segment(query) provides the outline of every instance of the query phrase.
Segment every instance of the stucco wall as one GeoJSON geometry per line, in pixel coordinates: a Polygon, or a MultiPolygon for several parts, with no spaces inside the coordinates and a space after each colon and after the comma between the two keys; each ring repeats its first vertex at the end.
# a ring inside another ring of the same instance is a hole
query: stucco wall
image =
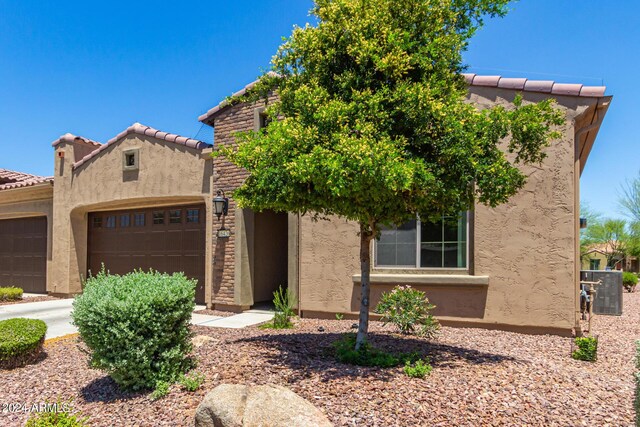
{"type": "MultiPolygon", "coordinates": [[[[578,188],[579,182],[574,123],[580,123],[597,102],[592,98],[556,97],[560,106],[566,113],[567,122],[562,131],[562,140],[554,142],[546,151],[548,155],[541,167],[533,166],[523,169],[529,178],[525,187],[507,203],[494,209],[478,205],[473,214],[471,268],[463,274],[488,277],[488,284],[455,284],[444,276],[438,284],[418,285],[438,307],[435,312],[445,321],[541,330],[569,333],[576,323],[576,301],[579,263],[577,250],[578,188]]],[[[353,313],[357,311],[359,296],[359,283],[354,284],[353,275],[359,273],[357,226],[340,219],[315,223],[302,217],[299,232],[299,280],[301,311],[314,315],[323,312],[353,313]]],[[[517,92],[505,89],[470,87],[469,101],[482,108],[498,104],[507,105],[517,92]]],[[[377,283],[374,269],[372,281],[372,308],[376,303],[380,293],[391,288],[390,284],[377,283]]],[[[535,102],[545,98],[545,94],[525,93],[525,100],[535,102]]],[[[434,274],[432,270],[416,269],[413,273],[434,274]]]]}
{"type": "MultiPolygon", "coordinates": [[[[87,244],[87,218],[89,212],[94,211],[193,203],[206,203],[207,241],[211,243],[211,191],[212,160],[201,150],[195,149],[147,136],[130,133],[89,161],[74,169],[72,165],[77,156],[73,151],[78,149],[78,144],[63,142],[57,145],[55,157],[56,167],[53,205],[54,230],[53,267],[48,290],[56,294],[73,294],[81,291],[81,283],[86,274],[87,244]],[[123,150],[139,149],[139,169],[134,171],[123,171],[123,150]],[[63,157],[58,156],[60,151],[65,152],[63,157]]],[[[210,284],[212,268],[211,245],[207,245],[205,257],[207,264],[205,271],[205,281],[210,284]]]]}

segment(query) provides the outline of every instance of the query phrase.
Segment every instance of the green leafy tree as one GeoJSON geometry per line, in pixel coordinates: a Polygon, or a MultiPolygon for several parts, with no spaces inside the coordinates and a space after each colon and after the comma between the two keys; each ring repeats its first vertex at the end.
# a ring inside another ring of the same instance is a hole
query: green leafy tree
{"type": "Polygon", "coordinates": [[[549,99],[536,104],[526,103],[517,95],[511,108],[496,106],[481,111],[466,101],[468,88],[463,77],[462,53],[485,18],[506,15],[507,0],[316,0],[311,12],[317,24],[296,27],[272,59],[272,73],[265,74],[247,96],[230,102],[265,99],[269,93],[277,93],[278,99],[267,106],[268,124],[262,131],[238,134],[237,147],[223,147],[219,154],[250,173],[246,182],[233,193],[238,205],[259,211],[265,209],[310,214],[316,218],[336,215],[359,223],[361,278],[361,303],[356,349],[366,342],[370,305],[370,245],[383,225],[401,224],[417,216],[434,221],[444,215],[455,217],[478,201],[492,207],[505,202],[525,184],[526,176],[517,166],[540,162],[545,158],[544,148],[561,135],[554,127],[564,123],[564,116],[549,99]]]}
{"type": "Polygon", "coordinates": [[[607,266],[613,268],[618,261],[622,259],[627,255],[630,242],[630,235],[627,230],[627,225],[626,221],[619,219],[604,219],[595,222],[587,227],[583,240],[581,237],[581,243],[586,247],[591,248],[597,245],[605,254],[607,261],[607,266]]]}
{"type": "Polygon", "coordinates": [[[581,261],[588,260],[588,252],[596,242],[591,241],[591,232],[592,228],[598,226],[602,221],[602,217],[600,213],[592,209],[590,205],[585,202],[581,202],[580,207],[580,217],[587,219],[587,227],[583,229],[580,229],[580,253],[581,261]]]}

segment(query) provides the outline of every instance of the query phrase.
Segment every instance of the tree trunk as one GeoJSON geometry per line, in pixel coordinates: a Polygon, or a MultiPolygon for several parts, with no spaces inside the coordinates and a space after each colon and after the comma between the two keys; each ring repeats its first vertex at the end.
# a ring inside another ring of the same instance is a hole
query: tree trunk
{"type": "Polygon", "coordinates": [[[356,345],[355,349],[359,350],[366,341],[369,320],[370,276],[370,245],[373,235],[373,230],[368,230],[366,226],[361,224],[360,231],[360,251],[361,273],[361,299],[359,317],[359,323],[356,341],[356,345]]]}

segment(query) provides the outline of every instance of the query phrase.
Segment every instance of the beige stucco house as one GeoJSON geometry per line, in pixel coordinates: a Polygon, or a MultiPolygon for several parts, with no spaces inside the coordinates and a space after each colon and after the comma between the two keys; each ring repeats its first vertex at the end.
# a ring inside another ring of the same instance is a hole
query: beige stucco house
{"type": "MultiPolygon", "coordinates": [[[[236,208],[232,193],[247,175],[220,157],[211,157],[212,147],[205,143],[135,124],[104,144],[66,133],[53,143],[54,177],[38,177],[0,169],[0,285],[17,285],[29,290],[67,296],[81,292],[83,279],[103,266],[112,272],[123,273],[135,268],[182,271],[198,280],[197,301],[219,309],[239,311],[271,299],[273,289],[286,284],[297,297],[300,316],[332,317],[337,313],[356,316],[359,298],[359,274],[357,225],[339,218],[314,223],[309,217],[279,212],[256,212],[236,208]],[[219,190],[230,197],[228,215],[218,218],[212,214],[212,200],[219,190]],[[216,232],[224,226],[229,235],[216,232]]],[[[529,102],[553,97],[567,114],[562,139],[552,144],[541,167],[528,167],[528,185],[507,204],[494,209],[480,205],[461,215],[456,224],[444,223],[428,224],[417,221],[384,231],[380,241],[373,243],[372,307],[381,293],[400,283],[422,288],[437,306],[436,315],[446,324],[568,334],[578,325],[579,245],[579,178],[612,97],[604,96],[605,88],[489,76],[465,75],[469,84],[468,101],[481,108],[510,102],[518,92],[529,102]]],[[[234,143],[234,132],[259,128],[263,123],[263,103],[229,105],[224,101],[198,119],[215,129],[215,147],[234,143]]]]}

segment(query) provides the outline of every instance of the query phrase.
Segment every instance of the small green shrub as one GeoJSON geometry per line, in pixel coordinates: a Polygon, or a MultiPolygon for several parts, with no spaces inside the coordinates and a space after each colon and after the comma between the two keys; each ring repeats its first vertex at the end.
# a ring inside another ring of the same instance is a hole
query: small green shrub
{"type": "Polygon", "coordinates": [[[360,366],[388,368],[398,366],[407,362],[412,362],[419,359],[419,355],[415,353],[408,353],[392,354],[376,348],[372,346],[367,342],[362,345],[359,350],[355,350],[356,334],[352,333],[348,333],[332,344],[334,348],[336,358],[339,362],[360,366]]]}
{"type": "Polygon", "coordinates": [[[336,320],[343,320],[344,316],[344,315],[340,313],[336,313],[335,316],[336,320]]]}
{"type": "Polygon", "coordinates": [[[203,383],[205,379],[204,375],[200,374],[195,374],[190,376],[184,375],[179,379],[179,384],[186,390],[190,392],[196,391],[203,383]]]}
{"type": "Polygon", "coordinates": [[[572,357],[577,360],[588,361],[593,362],[597,360],[597,347],[598,343],[597,338],[593,337],[577,337],[574,339],[574,343],[577,349],[572,352],[572,357]]]}
{"type": "Polygon", "coordinates": [[[68,411],[68,407],[62,411],[55,410],[53,411],[45,411],[34,413],[27,421],[24,427],[88,427],[88,417],[78,418],[78,416],[68,411]]]}
{"type": "Polygon", "coordinates": [[[413,334],[427,338],[432,338],[436,336],[440,328],[439,322],[433,316],[430,312],[435,308],[435,305],[430,304],[424,292],[419,291],[409,286],[397,286],[390,292],[384,292],[381,297],[380,301],[375,309],[375,313],[382,315],[382,320],[384,324],[391,323],[395,325],[402,334],[413,334]]]}
{"type": "Polygon", "coordinates": [[[23,293],[23,289],[16,287],[0,287],[0,301],[13,301],[22,299],[23,293]]]}
{"type": "Polygon", "coordinates": [[[153,392],[150,395],[151,400],[157,400],[161,398],[166,396],[169,393],[170,383],[166,381],[158,381],[153,392]]]}
{"type": "Polygon", "coordinates": [[[288,288],[285,289],[281,286],[273,293],[274,297],[273,301],[275,309],[274,317],[272,322],[264,326],[276,329],[285,329],[293,327],[293,325],[290,319],[295,315],[294,309],[296,304],[295,299],[288,288]]]}
{"type": "Polygon", "coordinates": [[[636,274],[629,272],[623,272],[623,285],[625,289],[629,292],[631,292],[637,284],[638,282],[638,277],[636,274]]]}
{"type": "Polygon", "coordinates": [[[433,368],[430,364],[430,360],[428,358],[424,360],[418,360],[413,363],[407,361],[404,367],[404,371],[407,376],[413,378],[423,378],[431,373],[433,368]]]}
{"type": "Polygon", "coordinates": [[[74,324],[78,326],[80,336],[90,350],[90,362],[92,366],[106,371],[122,388],[132,390],[153,389],[159,381],[174,382],[194,364],[187,356],[192,348],[189,324],[194,307],[195,281],[187,279],[181,272],[171,275],[154,272],[147,273],[139,271],[120,276],[107,274],[103,271],[86,281],[84,292],[74,300],[72,316],[74,324]]]}
{"type": "Polygon", "coordinates": [[[36,360],[41,352],[43,345],[47,328],[45,322],[41,320],[21,318],[14,318],[0,321],[0,368],[9,369],[23,366],[36,360]]]}

